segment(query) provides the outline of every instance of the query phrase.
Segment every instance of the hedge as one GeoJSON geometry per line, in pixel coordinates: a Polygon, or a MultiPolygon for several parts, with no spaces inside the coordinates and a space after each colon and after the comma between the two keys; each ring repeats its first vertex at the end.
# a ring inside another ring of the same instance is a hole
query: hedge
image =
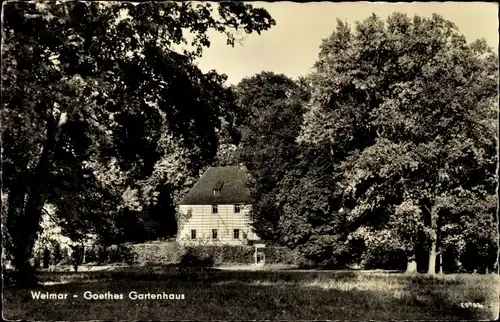
{"type": "MultiPolygon", "coordinates": [[[[214,265],[243,264],[253,264],[255,248],[250,246],[236,246],[224,245],[222,246],[189,246],[185,247],[185,254],[196,255],[201,260],[212,259],[214,265]]],[[[267,247],[263,249],[265,256],[265,260],[266,264],[287,264],[298,265],[304,262],[303,258],[296,252],[285,247],[267,247]]]]}
{"type": "MultiPolygon", "coordinates": [[[[232,246],[228,245],[214,246],[181,246],[174,242],[161,242],[157,243],[138,244],[120,245],[115,245],[105,248],[97,246],[86,250],[86,263],[95,262],[99,264],[121,263],[147,265],[182,264],[188,266],[202,264],[206,267],[210,262],[214,265],[221,265],[250,264],[254,263],[254,247],[250,246],[232,246]]],[[[299,264],[303,262],[301,256],[296,252],[284,247],[268,247],[263,249],[268,264],[299,264]]]]}
{"type": "Polygon", "coordinates": [[[85,252],[85,263],[89,263],[94,262],[99,264],[122,263],[133,264],[137,262],[138,254],[135,250],[127,245],[113,245],[109,247],[96,246],[92,248],[87,248],[85,252]]]}
{"type": "Polygon", "coordinates": [[[174,264],[180,262],[183,253],[183,249],[175,242],[162,242],[160,243],[145,243],[129,245],[128,246],[134,254],[136,254],[135,262],[141,264],[153,264],[162,264],[160,265],[169,264],[174,264]]]}
{"type": "Polygon", "coordinates": [[[290,249],[285,247],[267,247],[263,249],[265,255],[265,259],[266,263],[271,264],[288,264],[299,265],[305,262],[304,258],[296,251],[290,249]]]}
{"type": "Polygon", "coordinates": [[[185,254],[192,254],[197,256],[201,259],[206,258],[212,258],[214,265],[231,264],[249,264],[253,263],[254,259],[253,260],[254,248],[247,246],[234,246],[225,245],[221,246],[185,246],[185,254]]]}

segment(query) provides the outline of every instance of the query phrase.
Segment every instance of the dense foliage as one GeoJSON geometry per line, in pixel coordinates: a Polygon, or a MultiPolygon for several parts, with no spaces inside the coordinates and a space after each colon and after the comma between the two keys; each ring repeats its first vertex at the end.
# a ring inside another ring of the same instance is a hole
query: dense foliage
{"type": "MultiPolygon", "coordinates": [[[[35,248],[53,242],[55,235],[68,237],[55,242],[54,251],[69,240],[82,242],[90,235],[98,238],[103,250],[93,257],[105,262],[125,256],[132,263],[136,258],[121,248],[109,251],[109,245],[129,241],[132,234],[138,240],[176,234],[175,206],[207,166],[243,164],[249,169],[253,226],[262,239],[298,250],[302,256],[319,264],[340,267],[356,263],[371,267],[416,269],[415,260],[425,253],[424,268],[430,273],[436,272],[436,257],[441,254],[445,270],[490,270],[496,262],[498,231],[496,207],[498,128],[498,56],[481,40],[468,43],[454,24],[436,15],[430,18],[410,17],[396,12],[385,21],[374,15],[352,27],[340,21],[331,36],[323,40],[313,73],[295,81],[282,74],[263,72],[242,80],[237,86],[224,87],[225,76],[212,71],[203,74],[195,64],[210,42],[206,33],[211,29],[226,35],[228,45],[234,45],[236,32],[259,33],[275,25],[267,11],[239,2],[202,3],[184,2],[144,3],[62,2],[12,2],[4,6],[2,61],[2,233],[5,246],[22,281],[31,283],[33,275],[29,261],[35,248]],[[50,215],[50,226],[41,214],[50,215]]],[[[183,257],[186,264],[226,262],[226,257],[247,262],[250,249],[205,247],[191,250],[183,257]]],[[[294,261],[289,256],[270,252],[281,261],[294,261]]]]}
{"type": "Polygon", "coordinates": [[[30,275],[29,259],[39,230],[42,208],[48,203],[54,205],[63,230],[74,240],[92,231],[108,239],[119,233],[117,226],[123,213],[153,207],[158,198],[162,199],[163,210],[171,208],[180,192],[215,158],[219,138],[217,134],[225,114],[226,89],[221,85],[225,78],[215,72],[202,73],[195,65],[195,60],[210,43],[206,33],[211,29],[226,34],[228,44],[234,44],[233,31],[260,32],[271,27],[274,22],[266,11],[244,3],[226,2],[217,4],[181,2],[148,3],[58,2],[12,2],[3,7],[3,38],[2,57],[3,105],[2,112],[3,194],[7,196],[6,221],[8,237],[5,244],[21,277],[30,275]]]}
{"type": "MultiPolygon", "coordinates": [[[[366,225],[392,230],[397,237],[390,240],[406,251],[409,260],[414,256],[419,239],[423,239],[429,251],[429,273],[435,273],[435,256],[449,237],[445,237],[452,227],[462,226],[459,238],[467,238],[463,225],[474,226],[475,241],[485,238],[490,246],[495,238],[494,207],[467,208],[467,204],[482,204],[494,197],[497,180],[495,172],[497,140],[498,58],[482,40],[468,44],[454,24],[436,15],[431,18],[410,17],[395,13],[385,23],[376,15],[356,24],[354,29],[338,20],[337,30],[323,42],[312,80],[313,93],[299,139],[302,144],[331,152],[333,161],[338,164],[336,184],[342,195],[342,204],[328,204],[337,209],[346,208],[345,219],[351,229],[366,225]]],[[[293,226],[305,233],[314,227],[326,227],[322,223],[298,227],[294,221],[293,226]]],[[[325,181],[316,176],[318,189],[325,181]]],[[[315,219],[328,212],[321,209],[315,219]]]]}
{"type": "Polygon", "coordinates": [[[412,271],[417,255],[427,252],[428,260],[418,262],[431,273],[435,272],[436,255],[444,255],[448,266],[459,265],[467,253],[485,265],[479,269],[493,266],[496,252],[496,175],[498,58],[482,39],[469,44],[453,24],[436,15],[430,18],[412,17],[396,13],[385,21],[374,15],[352,27],[340,21],[331,36],[323,41],[314,71],[300,82],[301,86],[283,76],[263,73],[242,81],[236,88],[239,106],[246,113],[239,153],[241,161],[248,165],[252,178],[254,227],[262,237],[299,249],[303,255],[321,264],[339,267],[355,262],[377,262],[376,257],[408,261],[412,271]]]}
{"type": "Polygon", "coordinates": [[[279,239],[278,223],[283,210],[277,203],[277,185],[283,178],[289,166],[295,162],[295,158],[298,152],[296,138],[300,130],[305,103],[308,98],[309,90],[305,81],[294,81],[282,74],[276,74],[269,72],[262,72],[252,77],[243,79],[234,89],[237,100],[237,105],[241,111],[242,118],[241,125],[241,140],[234,154],[237,161],[246,165],[251,178],[249,185],[251,190],[252,206],[252,219],[257,233],[264,239],[275,240],[279,239]]]}

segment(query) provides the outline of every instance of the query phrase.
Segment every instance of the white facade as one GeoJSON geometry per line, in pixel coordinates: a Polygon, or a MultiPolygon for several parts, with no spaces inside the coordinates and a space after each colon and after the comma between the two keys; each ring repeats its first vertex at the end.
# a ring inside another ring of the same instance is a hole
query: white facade
{"type": "Polygon", "coordinates": [[[182,244],[209,245],[246,245],[249,240],[259,240],[258,236],[253,232],[249,215],[250,209],[250,205],[220,204],[215,205],[179,205],[180,219],[179,223],[178,242],[182,244]]]}

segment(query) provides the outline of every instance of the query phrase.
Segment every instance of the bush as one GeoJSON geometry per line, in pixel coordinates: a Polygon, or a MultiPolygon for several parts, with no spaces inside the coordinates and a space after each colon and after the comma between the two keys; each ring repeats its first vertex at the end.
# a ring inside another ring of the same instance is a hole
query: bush
{"type": "Polygon", "coordinates": [[[323,235],[312,238],[306,243],[297,248],[298,250],[303,257],[317,266],[334,269],[345,268],[352,262],[351,249],[349,245],[342,240],[341,236],[331,235],[323,235]]]}
{"type": "Polygon", "coordinates": [[[98,262],[99,260],[99,248],[94,246],[94,247],[87,248],[85,251],[85,263],[91,263],[98,262]]]}
{"type": "Polygon", "coordinates": [[[286,247],[267,247],[262,251],[264,251],[266,263],[271,264],[278,264],[297,265],[301,264],[306,260],[296,250],[292,250],[286,247]]]}
{"type": "Polygon", "coordinates": [[[214,266],[215,262],[213,254],[202,250],[200,248],[188,247],[185,252],[182,256],[179,263],[183,267],[210,267],[214,266]]]}
{"type": "Polygon", "coordinates": [[[33,268],[37,269],[41,267],[42,261],[40,254],[36,253],[35,254],[33,260],[33,268]]]}
{"type": "Polygon", "coordinates": [[[71,257],[72,263],[75,269],[76,272],[77,268],[77,267],[83,263],[83,253],[84,249],[83,246],[73,246],[72,249],[72,253],[71,257]]]}
{"type": "MultiPolygon", "coordinates": [[[[156,265],[179,264],[188,266],[192,264],[196,266],[202,265],[206,266],[236,264],[253,264],[255,247],[249,246],[236,246],[226,245],[216,246],[212,245],[202,246],[180,246],[176,243],[168,242],[155,243],[126,245],[114,245],[106,248],[99,246],[87,250],[86,257],[86,262],[98,262],[99,264],[110,263],[122,263],[133,264],[156,265]]],[[[294,264],[299,265],[305,261],[303,257],[296,251],[283,247],[267,247],[263,249],[266,257],[266,263],[271,264],[294,264]]]]}
{"type": "Polygon", "coordinates": [[[388,250],[380,248],[369,248],[363,253],[362,257],[361,266],[366,269],[376,269],[399,270],[405,270],[407,263],[407,256],[403,251],[390,249],[388,250]]]}
{"type": "Polygon", "coordinates": [[[472,272],[476,270],[480,272],[486,272],[487,268],[490,271],[494,270],[495,263],[497,260],[497,249],[496,245],[489,240],[480,240],[472,242],[468,242],[465,247],[463,253],[459,255],[460,261],[464,270],[468,272],[472,272]]]}
{"type": "Polygon", "coordinates": [[[62,261],[64,256],[63,257],[63,252],[59,243],[55,242],[53,244],[53,258],[52,256],[53,261],[52,265],[56,265],[62,261]]]}
{"type": "Polygon", "coordinates": [[[123,263],[132,264],[136,262],[137,254],[135,253],[131,247],[124,245],[112,245],[106,250],[108,259],[107,260],[108,263],[123,263]]]}
{"type": "Polygon", "coordinates": [[[254,248],[247,246],[236,246],[225,245],[221,246],[209,246],[204,251],[210,252],[214,254],[216,260],[216,264],[220,265],[225,264],[250,264],[254,262],[253,256],[254,252],[254,248]]]}
{"type": "MultiPolygon", "coordinates": [[[[185,248],[185,251],[193,251],[204,256],[210,257],[214,259],[214,265],[233,264],[254,264],[254,256],[255,248],[251,246],[240,246],[222,245],[220,246],[189,246],[185,248]]],[[[267,264],[294,264],[298,265],[304,261],[303,257],[298,252],[285,247],[267,247],[263,249],[265,255],[267,264]]]]}
{"type": "Polygon", "coordinates": [[[173,242],[161,242],[157,243],[151,243],[128,245],[137,255],[136,262],[142,264],[151,264],[155,265],[175,264],[179,262],[182,256],[183,250],[177,243],[173,242]]]}
{"type": "Polygon", "coordinates": [[[97,258],[97,262],[100,264],[103,264],[107,262],[108,260],[108,255],[106,247],[102,246],[97,246],[99,247],[96,247],[97,258]]]}
{"type": "Polygon", "coordinates": [[[225,245],[221,246],[189,246],[185,247],[183,252],[182,259],[187,254],[198,254],[199,257],[204,258],[212,258],[214,265],[229,264],[249,264],[253,262],[253,251],[251,247],[245,246],[234,246],[225,245]]]}
{"type": "Polygon", "coordinates": [[[127,245],[113,245],[108,247],[100,246],[95,246],[86,250],[85,257],[85,262],[96,262],[99,264],[122,263],[132,264],[137,263],[137,258],[138,256],[134,249],[127,245]]]}

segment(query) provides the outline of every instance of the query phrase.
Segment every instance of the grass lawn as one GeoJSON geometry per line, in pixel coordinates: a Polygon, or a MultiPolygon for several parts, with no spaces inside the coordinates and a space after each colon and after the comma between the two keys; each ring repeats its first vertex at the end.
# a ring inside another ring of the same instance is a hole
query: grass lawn
{"type": "Polygon", "coordinates": [[[364,320],[372,319],[379,320],[432,319],[437,320],[496,319],[498,309],[498,277],[494,275],[481,275],[459,274],[432,277],[383,272],[325,271],[242,271],[197,270],[182,271],[172,267],[158,268],[128,268],[107,272],[57,273],[41,273],[41,281],[65,283],[41,286],[36,289],[18,289],[11,287],[4,287],[4,318],[11,320],[215,320],[295,320],[299,319],[364,320]],[[184,299],[132,300],[127,297],[132,290],[141,293],[164,293],[184,294],[184,299]],[[87,291],[94,293],[112,293],[123,294],[124,300],[85,300],[82,294],[87,291]],[[37,300],[32,298],[31,291],[70,294],[66,300],[37,300]],[[467,302],[483,304],[482,308],[460,307],[467,302]]]}

